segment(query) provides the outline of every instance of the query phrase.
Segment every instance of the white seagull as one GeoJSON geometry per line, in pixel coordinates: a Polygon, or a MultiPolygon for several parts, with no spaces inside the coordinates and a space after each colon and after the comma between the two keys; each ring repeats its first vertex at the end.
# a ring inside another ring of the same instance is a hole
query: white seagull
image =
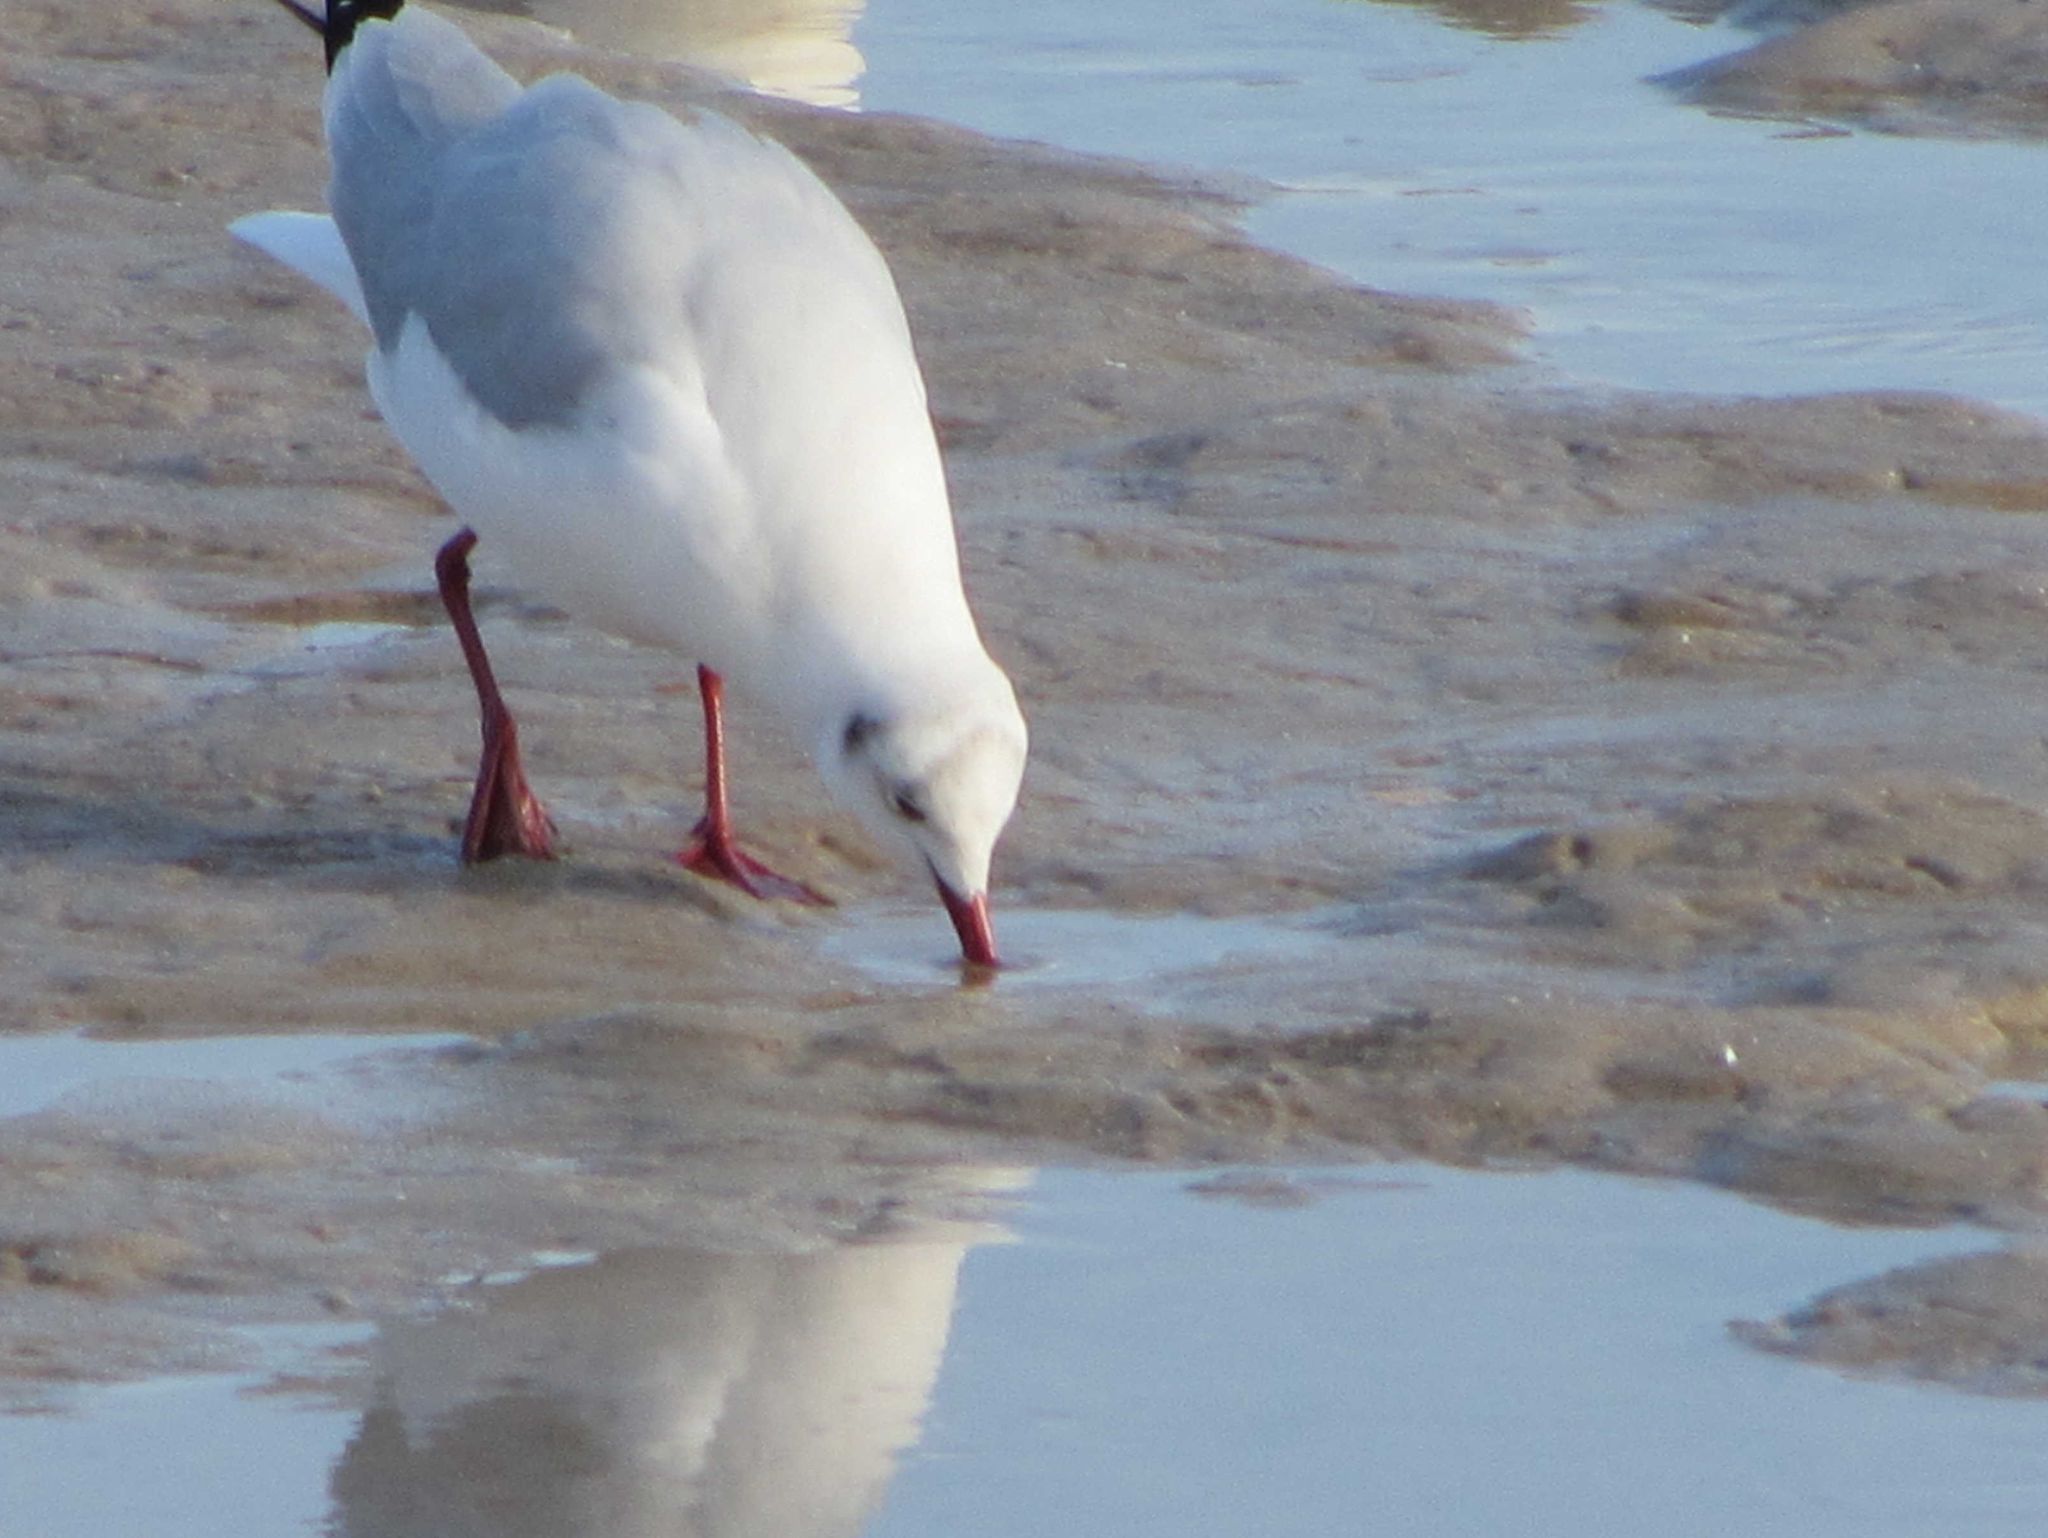
{"type": "Polygon", "coordinates": [[[551,855],[552,825],[522,772],[513,722],[497,689],[468,602],[468,554],[481,534],[534,592],[590,625],[694,659],[706,718],[706,811],[682,863],[759,895],[822,900],[739,851],[730,830],[722,749],[722,680],[773,707],[811,747],[826,785],[876,836],[935,882],[970,965],[997,965],[987,894],[992,850],[1016,803],[1028,738],[1010,681],[986,651],[965,597],[942,467],[901,301],[882,256],[838,199],[790,152],[705,109],[679,117],[558,74],[523,89],[447,20],[398,0],[328,0],[325,18],[279,0],[324,35],[330,76],[324,102],[332,216],[269,211],[236,221],[232,232],[336,294],[373,331],[367,385],[386,422],[465,526],[439,552],[436,575],[479,694],[484,749],[462,856],[551,855]]]}

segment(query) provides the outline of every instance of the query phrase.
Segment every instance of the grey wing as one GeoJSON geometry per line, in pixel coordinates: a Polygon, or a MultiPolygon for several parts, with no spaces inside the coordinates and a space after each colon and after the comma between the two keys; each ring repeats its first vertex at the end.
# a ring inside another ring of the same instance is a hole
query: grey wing
{"type": "Polygon", "coordinates": [[[682,315],[686,270],[703,237],[678,164],[680,125],[656,107],[618,102],[579,78],[564,75],[539,82],[491,118],[420,152],[401,135],[377,148],[402,151],[401,175],[352,174],[336,195],[335,214],[354,256],[380,347],[391,349],[408,315],[424,320],[436,347],[478,403],[515,430],[570,421],[594,384],[617,368],[654,354],[689,335],[682,315]]]}
{"type": "Polygon", "coordinates": [[[437,347],[480,404],[513,429],[568,422],[596,383],[687,335],[681,313],[688,265],[697,240],[688,206],[660,154],[650,154],[641,129],[653,128],[656,143],[675,126],[653,108],[620,104],[574,76],[546,80],[451,154],[424,242],[408,274],[407,304],[424,319],[437,347]]]}
{"type": "MultiPolygon", "coordinates": [[[[393,349],[408,316],[423,320],[436,348],[481,407],[513,429],[569,423],[599,383],[635,363],[654,362],[676,379],[699,367],[707,317],[692,310],[693,298],[721,272],[807,269],[756,307],[771,311],[801,302],[836,257],[901,315],[879,256],[830,193],[788,153],[709,111],[682,122],[650,104],[619,102],[574,75],[554,76],[504,100],[486,75],[460,93],[443,85],[422,104],[409,96],[406,55],[391,47],[378,70],[360,69],[338,86],[328,115],[335,158],[334,213],[355,263],[380,348],[393,349]]],[[[718,345],[745,349],[774,327],[725,317],[718,345]]],[[[496,71],[454,28],[444,29],[488,71],[496,71]]]]}
{"type": "Polygon", "coordinates": [[[327,89],[324,117],[331,162],[329,203],[359,278],[369,316],[380,346],[394,345],[408,307],[405,299],[451,150],[479,127],[500,116],[521,97],[521,86],[482,53],[459,29],[431,13],[410,6],[393,21],[365,23],[338,61],[327,89]]]}

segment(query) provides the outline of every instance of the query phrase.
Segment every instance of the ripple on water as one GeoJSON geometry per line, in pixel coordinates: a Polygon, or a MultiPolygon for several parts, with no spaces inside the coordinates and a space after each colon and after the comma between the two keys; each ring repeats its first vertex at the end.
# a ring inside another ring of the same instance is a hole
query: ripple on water
{"type": "MultiPolygon", "coordinates": [[[[997,915],[998,948],[1006,963],[999,980],[1004,989],[1134,988],[1235,967],[1251,967],[1306,958],[1337,944],[1331,935],[1302,923],[1255,917],[1212,917],[1190,914],[1118,914],[1094,911],[1015,909],[997,915]]],[[[879,981],[902,985],[956,985],[963,971],[950,933],[935,908],[921,907],[851,912],[825,941],[826,952],[879,981]]]]}

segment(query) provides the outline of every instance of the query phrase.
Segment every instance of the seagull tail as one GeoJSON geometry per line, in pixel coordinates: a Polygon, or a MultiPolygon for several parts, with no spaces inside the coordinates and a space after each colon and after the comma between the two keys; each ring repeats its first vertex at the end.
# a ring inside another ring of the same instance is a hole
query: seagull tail
{"type": "Polygon", "coordinates": [[[370,324],[366,302],[350,256],[334,221],[325,215],[301,212],[271,211],[246,216],[227,226],[231,234],[305,276],[340,299],[366,327],[370,324]]]}
{"type": "Polygon", "coordinates": [[[331,72],[338,56],[351,40],[358,25],[365,20],[395,18],[405,0],[326,0],[324,16],[298,0],[276,0],[280,6],[323,37],[327,68],[331,72]]]}

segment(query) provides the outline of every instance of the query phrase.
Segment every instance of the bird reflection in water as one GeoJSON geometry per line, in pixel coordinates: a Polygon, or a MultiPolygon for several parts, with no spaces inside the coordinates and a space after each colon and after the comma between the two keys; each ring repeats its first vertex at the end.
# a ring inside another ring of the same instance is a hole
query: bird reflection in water
{"type": "Polygon", "coordinates": [[[722,73],[764,93],[822,106],[847,108],[859,105],[857,84],[866,67],[852,35],[866,0],[453,0],[460,8],[516,14],[568,30],[584,44],[673,60],[722,73]]]}
{"type": "MultiPolygon", "coordinates": [[[[372,1347],[374,1399],[334,1472],[332,1532],[350,1538],[727,1538],[756,1534],[809,1538],[857,1534],[880,1505],[900,1455],[915,1443],[947,1342],[960,1266],[970,1247],[1001,1235],[992,1223],[935,1220],[903,1233],[800,1254],[726,1254],[674,1249],[631,1251],[477,1288],[468,1306],[383,1325],[372,1347]]],[[[1012,1172],[982,1172],[986,1191],[1022,1183],[1012,1172]]]]}

